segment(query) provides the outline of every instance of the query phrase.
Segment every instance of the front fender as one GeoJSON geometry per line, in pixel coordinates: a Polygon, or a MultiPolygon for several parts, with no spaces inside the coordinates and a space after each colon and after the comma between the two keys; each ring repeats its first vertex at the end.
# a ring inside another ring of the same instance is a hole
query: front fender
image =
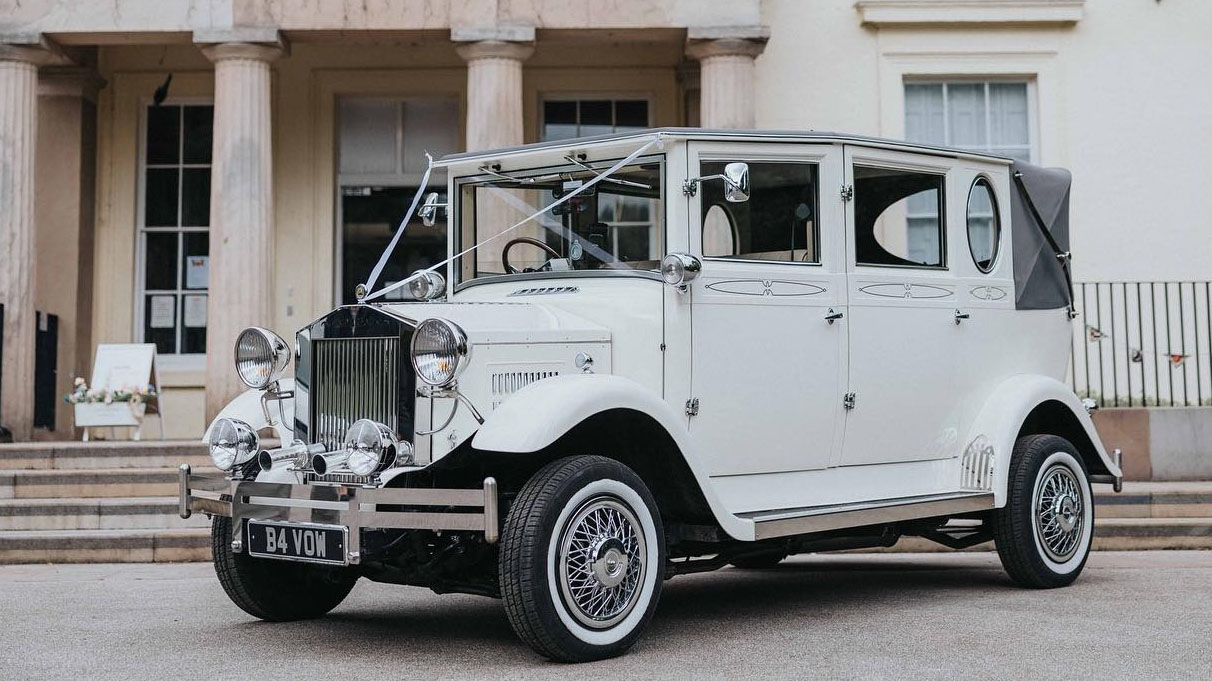
{"type": "Polygon", "coordinates": [[[555,377],[535,382],[518,391],[490,414],[474,437],[472,444],[478,450],[509,453],[525,453],[538,451],[552,444],[579,424],[599,413],[615,409],[628,409],[645,414],[658,422],[675,442],[718,523],[731,536],[738,539],[753,539],[753,523],[730,514],[716,495],[708,477],[700,468],[695,448],[690,438],[685,417],[677,413],[662,398],[635,381],[614,375],[581,374],[555,377]]]}
{"type": "MultiPolygon", "coordinates": [[[[272,401],[268,403],[269,412],[273,419],[273,424],[267,422],[262,404],[262,396],[268,391],[262,390],[248,389],[232,400],[220,411],[215,420],[222,418],[234,418],[246,422],[256,431],[266,428],[272,428],[280,441],[287,445],[293,440],[294,402],[293,398],[272,401]]],[[[294,378],[284,378],[279,381],[278,388],[279,392],[294,392],[294,378]]],[[[201,439],[206,442],[216,421],[211,421],[201,439]]]]}
{"type": "Polygon", "coordinates": [[[1003,507],[1006,500],[1010,460],[1018,434],[1028,416],[1037,406],[1050,401],[1058,402],[1070,411],[1082,428],[1099,460],[1113,476],[1121,475],[1120,469],[1107,453],[1089,416],[1080,400],[1067,385],[1047,376],[1021,375],[1006,380],[996,389],[980,411],[966,442],[971,442],[982,434],[993,444],[995,465],[993,484],[996,507],[1003,507]]]}

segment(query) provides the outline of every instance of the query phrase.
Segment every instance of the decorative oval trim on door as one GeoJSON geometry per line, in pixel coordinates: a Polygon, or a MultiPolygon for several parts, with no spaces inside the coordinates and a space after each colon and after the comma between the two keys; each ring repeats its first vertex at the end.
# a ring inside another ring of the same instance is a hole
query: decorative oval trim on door
{"type": "Polygon", "coordinates": [[[793,297],[817,295],[826,291],[823,287],[813,284],[781,280],[748,279],[716,281],[705,287],[716,292],[738,295],[757,296],[793,297]]]}
{"type": "Polygon", "coordinates": [[[950,289],[940,286],[912,283],[879,283],[860,287],[860,292],[877,297],[892,298],[933,299],[950,297],[954,292],[950,289]]]}
{"type": "Polygon", "coordinates": [[[996,301],[1005,298],[1007,294],[1006,290],[993,286],[986,285],[973,287],[970,292],[972,296],[978,299],[989,301],[996,301]]]}

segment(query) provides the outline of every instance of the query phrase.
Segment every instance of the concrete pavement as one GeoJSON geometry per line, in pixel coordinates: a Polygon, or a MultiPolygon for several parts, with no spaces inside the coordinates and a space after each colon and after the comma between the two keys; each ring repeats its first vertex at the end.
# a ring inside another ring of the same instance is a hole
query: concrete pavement
{"type": "Polygon", "coordinates": [[[325,620],[266,625],[247,616],[225,598],[209,564],[14,565],[0,568],[0,677],[10,681],[30,679],[320,679],[338,681],[369,679],[564,679],[586,674],[616,679],[737,678],[949,678],[1184,679],[1212,677],[1207,650],[1212,634],[1212,552],[1095,552],[1082,578],[1073,587],[1051,591],[1023,591],[1010,584],[992,553],[798,556],[768,571],[727,570],[671,580],[645,638],[625,657],[577,668],[545,662],[514,638],[498,601],[361,581],[348,600],[325,620]]]}

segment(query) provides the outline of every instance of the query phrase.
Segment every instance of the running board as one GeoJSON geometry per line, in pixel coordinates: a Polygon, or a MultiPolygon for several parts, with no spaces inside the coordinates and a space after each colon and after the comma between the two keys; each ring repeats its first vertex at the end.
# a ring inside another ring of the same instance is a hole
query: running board
{"type": "Polygon", "coordinates": [[[994,495],[990,493],[951,493],[845,504],[742,513],[737,517],[754,522],[755,540],[873,525],[878,525],[910,520],[989,510],[994,509],[994,495]]]}

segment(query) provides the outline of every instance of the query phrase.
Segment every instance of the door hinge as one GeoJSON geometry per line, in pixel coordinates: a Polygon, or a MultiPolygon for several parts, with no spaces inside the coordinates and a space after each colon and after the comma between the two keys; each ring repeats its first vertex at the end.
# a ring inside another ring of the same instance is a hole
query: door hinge
{"type": "Polygon", "coordinates": [[[851,410],[855,408],[856,398],[856,393],[852,392],[849,392],[844,395],[843,400],[843,405],[846,410],[851,410]]]}
{"type": "Polygon", "coordinates": [[[853,185],[845,185],[841,187],[840,195],[842,200],[847,202],[853,199],[854,194],[854,190],[853,185]]]}
{"type": "Polygon", "coordinates": [[[689,417],[697,416],[699,412],[699,398],[689,398],[685,404],[685,412],[689,417]]]}

